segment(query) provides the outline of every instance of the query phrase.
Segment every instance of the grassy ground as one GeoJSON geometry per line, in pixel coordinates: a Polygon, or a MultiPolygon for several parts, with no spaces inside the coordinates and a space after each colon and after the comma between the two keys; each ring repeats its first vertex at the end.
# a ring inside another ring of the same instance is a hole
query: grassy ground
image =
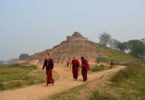
{"type": "MultiPolygon", "coordinates": [[[[21,65],[23,64],[14,64],[12,65],[0,65],[0,91],[10,89],[14,89],[19,87],[23,87],[31,85],[40,83],[45,82],[45,73],[40,69],[36,67],[38,66],[26,64],[21,65]]],[[[58,78],[58,75],[54,72],[55,73],[54,76],[56,78],[58,78]]]]}
{"type": "Polygon", "coordinates": [[[141,64],[129,64],[126,70],[122,71],[121,71],[112,78],[113,84],[111,85],[113,85],[115,89],[117,88],[117,90],[116,91],[120,93],[121,95],[120,99],[123,100],[121,99],[128,100],[145,100],[145,65],[141,64]]]}
{"type": "Polygon", "coordinates": [[[100,100],[145,100],[145,94],[144,96],[145,92],[145,65],[141,63],[136,63],[132,64],[128,64],[126,69],[121,71],[114,76],[113,76],[111,80],[112,82],[112,83],[108,88],[108,90],[111,90],[106,92],[102,94],[97,91],[99,90],[94,91],[92,96],[91,96],[90,100],[97,100],[95,99],[100,100]],[[112,91],[114,91],[112,92],[118,95],[118,97],[110,95],[107,94],[111,91],[112,91]],[[97,99],[98,97],[101,98],[105,98],[103,99],[97,99]]]}

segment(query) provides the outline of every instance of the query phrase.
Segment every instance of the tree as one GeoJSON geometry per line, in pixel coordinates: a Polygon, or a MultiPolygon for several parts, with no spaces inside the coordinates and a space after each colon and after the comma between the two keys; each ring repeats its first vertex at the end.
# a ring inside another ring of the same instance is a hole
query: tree
{"type": "Polygon", "coordinates": [[[22,54],[19,56],[19,60],[23,60],[27,58],[28,56],[29,58],[29,54],[22,54]]]}
{"type": "Polygon", "coordinates": [[[127,48],[129,52],[129,54],[130,54],[140,58],[145,58],[145,45],[142,41],[138,40],[131,40],[129,41],[128,42],[127,48]]]}
{"type": "Polygon", "coordinates": [[[118,40],[114,39],[110,39],[109,44],[110,48],[117,50],[119,45],[122,43],[118,40]]]}
{"type": "Polygon", "coordinates": [[[125,52],[127,50],[127,46],[128,42],[125,42],[118,44],[118,48],[121,52],[125,52]]]}
{"type": "Polygon", "coordinates": [[[104,34],[101,34],[99,38],[100,40],[100,44],[106,46],[109,42],[111,39],[111,35],[107,33],[102,33],[104,34]]]}
{"type": "Polygon", "coordinates": [[[141,40],[145,45],[145,38],[144,38],[142,39],[141,40]]]}

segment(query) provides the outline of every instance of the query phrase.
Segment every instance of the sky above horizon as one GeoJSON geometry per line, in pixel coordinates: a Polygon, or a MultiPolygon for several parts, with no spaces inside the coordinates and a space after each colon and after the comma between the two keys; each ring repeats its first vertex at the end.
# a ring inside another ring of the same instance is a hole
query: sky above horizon
{"type": "Polygon", "coordinates": [[[99,34],[106,32],[112,35],[112,37],[117,39],[121,41],[127,41],[131,39],[138,39],[145,38],[145,0],[0,0],[0,60],[5,60],[18,57],[21,53],[25,53],[32,54],[51,48],[55,45],[65,40],[66,36],[71,35],[75,31],[79,32],[86,37],[93,41],[98,42],[99,34]]]}

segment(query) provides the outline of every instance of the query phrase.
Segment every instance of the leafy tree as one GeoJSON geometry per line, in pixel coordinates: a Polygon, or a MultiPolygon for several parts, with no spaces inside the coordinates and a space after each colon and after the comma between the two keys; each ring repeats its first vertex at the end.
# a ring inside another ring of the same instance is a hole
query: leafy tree
{"type": "Polygon", "coordinates": [[[128,42],[124,42],[119,44],[118,43],[118,48],[121,52],[125,52],[127,49],[128,42]]]}
{"type": "Polygon", "coordinates": [[[27,58],[28,56],[29,58],[29,54],[22,54],[19,56],[19,60],[23,60],[27,58]]]}
{"type": "Polygon", "coordinates": [[[138,40],[132,40],[128,41],[128,43],[127,48],[130,54],[140,58],[145,58],[145,45],[142,41],[138,40]]]}
{"type": "Polygon", "coordinates": [[[145,45],[145,38],[144,38],[142,39],[141,40],[145,45]]]}
{"type": "Polygon", "coordinates": [[[111,35],[107,33],[104,32],[104,33],[100,35],[99,40],[100,38],[100,44],[105,46],[110,43],[109,42],[111,39],[111,35]]]}
{"type": "Polygon", "coordinates": [[[116,49],[117,50],[119,45],[122,43],[118,40],[114,39],[110,39],[109,44],[112,49],[116,49]]]}

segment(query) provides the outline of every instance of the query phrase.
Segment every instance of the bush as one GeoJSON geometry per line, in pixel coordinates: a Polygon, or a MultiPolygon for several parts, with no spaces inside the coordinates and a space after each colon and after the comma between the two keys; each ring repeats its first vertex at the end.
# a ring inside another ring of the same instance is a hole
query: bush
{"type": "Polygon", "coordinates": [[[105,69],[106,66],[102,65],[98,66],[99,65],[96,65],[92,67],[91,70],[93,72],[101,71],[105,69]]]}
{"type": "Polygon", "coordinates": [[[99,56],[101,57],[97,57],[97,62],[109,62],[111,59],[109,57],[105,56],[99,56]]]}

